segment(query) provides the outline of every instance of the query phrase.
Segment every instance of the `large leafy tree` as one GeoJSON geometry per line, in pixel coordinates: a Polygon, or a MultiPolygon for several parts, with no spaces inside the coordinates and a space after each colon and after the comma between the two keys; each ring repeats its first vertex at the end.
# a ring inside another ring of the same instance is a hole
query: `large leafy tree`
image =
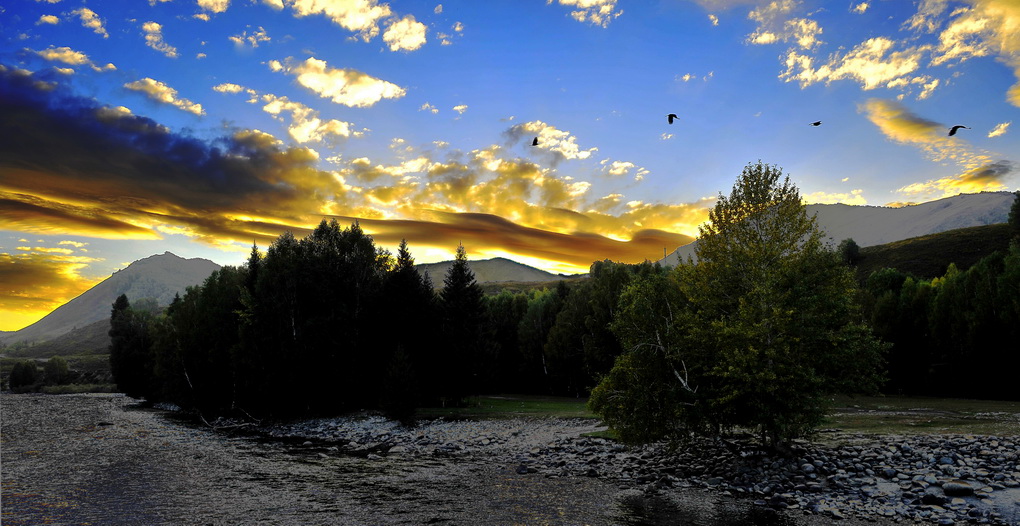
{"type": "MultiPolygon", "coordinates": [[[[644,295],[656,295],[655,301],[640,300],[641,290],[631,286],[630,310],[656,305],[657,316],[643,326],[616,324],[631,352],[660,352],[662,360],[630,360],[626,365],[667,362],[674,377],[672,390],[680,393],[684,409],[667,408],[675,418],[674,429],[715,432],[734,427],[755,428],[765,441],[775,444],[804,433],[820,423],[830,393],[876,389],[883,346],[861,322],[852,271],[842,263],[838,254],[823,243],[823,234],[808,215],[795,186],[776,167],[759,163],[745,167],[729,196],[720,196],[700,234],[695,261],[676,267],[673,278],[680,293],[678,298],[658,287],[645,287],[644,295]]],[[[611,396],[597,395],[595,401],[631,396],[625,387],[611,396]]],[[[623,312],[618,320],[634,320],[634,313],[623,312]]],[[[626,419],[643,417],[632,411],[622,415],[626,419]]],[[[595,404],[593,408],[605,414],[605,408],[595,404]]]]}

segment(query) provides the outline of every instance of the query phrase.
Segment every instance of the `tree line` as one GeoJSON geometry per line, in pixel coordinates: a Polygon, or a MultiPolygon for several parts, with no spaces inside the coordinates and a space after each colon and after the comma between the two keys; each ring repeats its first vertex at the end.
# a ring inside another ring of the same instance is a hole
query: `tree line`
{"type": "MultiPolygon", "coordinates": [[[[537,291],[484,295],[468,265],[463,245],[438,291],[427,275],[420,275],[405,241],[395,256],[377,247],[356,222],[348,227],[324,220],[303,240],[285,232],[263,252],[254,246],[245,265],[217,270],[199,286],[190,287],[164,311],[135,308],[123,296],[114,303],[111,318],[111,367],[119,387],[129,395],[174,403],[204,415],[291,416],[379,409],[396,418],[409,419],[417,406],[461,405],[469,395],[503,391],[590,397],[589,404],[624,440],[636,442],[695,433],[716,434],[733,429],[753,429],[765,442],[778,443],[806,433],[819,424],[832,394],[894,390],[926,395],[932,385],[972,397],[997,366],[987,359],[1016,361],[1016,350],[990,354],[988,345],[997,330],[1020,328],[1018,249],[927,284],[893,270],[877,271],[862,289],[853,276],[856,243],[829,248],[794,187],[778,168],[760,163],[747,165],[729,196],[720,196],[700,234],[695,258],[668,269],[648,262],[632,265],[603,261],[592,264],[588,279],[537,291]],[[923,367],[929,380],[912,372],[923,367]]],[[[1006,397],[1005,389],[980,392],[1006,397]]]]}
{"type": "Polygon", "coordinates": [[[254,246],[244,266],[224,266],[174,300],[165,310],[133,307],[125,296],[118,297],[111,310],[111,369],[119,388],[131,396],[173,403],[209,416],[236,414],[284,416],[333,413],[363,409],[381,409],[396,417],[408,418],[418,406],[462,405],[468,395],[503,391],[584,396],[623,350],[609,327],[619,295],[633,278],[665,270],[653,264],[629,265],[605,261],[592,264],[590,279],[569,287],[564,281],[552,289],[485,296],[470,268],[462,245],[438,292],[428,275],[420,275],[405,241],[395,257],[378,247],[356,222],[347,228],[325,219],[303,240],[285,232],[262,253],[254,246]]]}

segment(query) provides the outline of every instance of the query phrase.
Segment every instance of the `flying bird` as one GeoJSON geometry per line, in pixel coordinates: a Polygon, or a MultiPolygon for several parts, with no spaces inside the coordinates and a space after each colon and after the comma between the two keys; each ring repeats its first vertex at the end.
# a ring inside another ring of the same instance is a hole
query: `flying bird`
{"type": "Polygon", "coordinates": [[[817,121],[810,123],[811,126],[815,126],[816,127],[821,125],[822,123],[822,121],[817,121]]]}
{"type": "Polygon", "coordinates": [[[539,144],[539,140],[538,137],[535,137],[532,142],[531,144],[532,146],[536,146],[539,144]]]}
{"type": "Polygon", "coordinates": [[[669,124],[673,124],[674,120],[678,118],[677,114],[671,113],[667,115],[668,122],[669,124]]]}
{"type": "Polygon", "coordinates": [[[950,136],[954,136],[960,128],[969,129],[971,128],[964,126],[960,125],[956,125],[951,127],[948,134],[950,136]]]}

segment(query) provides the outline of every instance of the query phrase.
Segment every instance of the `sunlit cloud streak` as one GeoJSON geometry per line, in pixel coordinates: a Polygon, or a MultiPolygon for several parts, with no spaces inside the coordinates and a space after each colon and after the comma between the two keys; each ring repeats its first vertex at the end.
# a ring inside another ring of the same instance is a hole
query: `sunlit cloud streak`
{"type": "Polygon", "coordinates": [[[96,64],[84,53],[72,49],[63,45],[62,47],[52,47],[39,51],[32,51],[39,57],[49,61],[59,62],[74,66],[89,65],[95,72],[112,71],[117,69],[111,62],[102,67],[96,64]]]}
{"type": "Polygon", "coordinates": [[[1006,179],[1015,176],[1015,167],[1012,162],[1005,160],[994,161],[989,153],[979,151],[959,137],[950,137],[947,133],[947,126],[916,115],[899,102],[880,99],[869,99],[859,108],[879,129],[886,137],[896,142],[917,147],[934,161],[942,162],[949,161],[956,163],[965,171],[961,174],[904,186],[897,191],[913,198],[931,199],[965,193],[1004,190],[1006,179]]]}
{"type": "Polygon", "coordinates": [[[0,228],[41,233],[75,231],[92,237],[159,238],[171,233],[188,236],[212,245],[268,243],[284,231],[305,232],[327,216],[363,221],[368,231],[393,244],[403,237],[419,245],[432,243],[448,247],[469,239],[489,251],[519,252],[522,256],[553,259],[581,271],[596,259],[638,262],[691,241],[692,237],[674,232],[692,231],[705,219],[707,203],[677,204],[623,203],[618,195],[606,199],[591,194],[591,186],[524,159],[509,159],[500,145],[453,155],[466,157],[465,162],[414,157],[392,166],[359,159],[348,161],[338,172],[317,169],[318,155],[308,148],[288,147],[267,133],[241,130],[210,143],[173,132],[151,120],[61,92],[40,92],[29,76],[5,72],[0,77],[10,97],[2,101],[0,127],[8,129],[19,123],[17,138],[0,145],[0,187],[4,202],[0,228]]]}
{"type": "Polygon", "coordinates": [[[100,259],[69,254],[63,251],[55,251],[42,248],[36,248],[12,253],[0,253],[0,311],[4,312],[4,318],[0,324],[0,330],[15,330],[35,321],[44,313],[49,312],[94,286],[101,279],[80,275],[81,271],[100,259]]]}
{"type": "Polygon", "coordinates": [[[201,105],[186,99],[178,97],[177,90],[157,80],[147,77],[139,80],[127,83],[123,87],[129,90],[144,93],[150,99],[157,102],[171,105],[185,111],[200,116],[205,114],[204,110],[201,105]]]}

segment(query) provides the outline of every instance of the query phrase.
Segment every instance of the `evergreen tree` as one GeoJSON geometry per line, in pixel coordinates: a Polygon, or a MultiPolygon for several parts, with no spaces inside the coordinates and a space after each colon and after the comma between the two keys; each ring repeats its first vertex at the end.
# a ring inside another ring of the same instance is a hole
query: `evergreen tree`
{"type": "Polygon", "coordinates": [[[445,343],[438,365],[439,393],[445,399],[453,403],[460,403],[471,391],[480,387],[476,382],[476,376],[480,371],[482,362],[488,357],[490,350],[483,335],[484,309],[482,289],[477,283],[468,263],[465,247],[461,243],[457,248],[455,260],[444,278],[444,286],[441,292],[443,339],[445,343]]]}
{"type": "Polygon", "coordinates": [[[134,398],[153,398],[156,390],[153,382],[152,343],[150,328],[154,316],[149,311],[132,309],[127,297],[123,294],[117,298],[112,306],[109,335],[111,339],[110,350],[111,371],[119,390],[134,398]]]}

